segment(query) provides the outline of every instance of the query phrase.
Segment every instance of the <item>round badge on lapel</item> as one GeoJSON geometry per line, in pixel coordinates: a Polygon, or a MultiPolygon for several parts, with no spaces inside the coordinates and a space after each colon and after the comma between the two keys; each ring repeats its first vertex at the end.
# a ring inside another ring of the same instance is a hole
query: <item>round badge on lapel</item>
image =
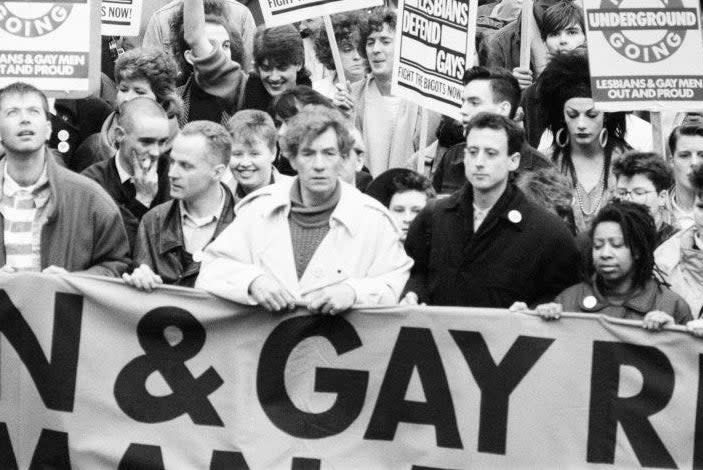
{"type": "Polygon", "coordinates": [[[588,296],[583,299],[583,306],[587,309],[591,309],[595,307],[597,303],[597,299],[593,296],[588,296]]]}
{"type": "Polygon", "coordinates": [[[511,210],[508,214],[508,220],[513,223],[516,224],[522,221],[522,213],[517,210],[511,210]]]}
{"type": "Polygon", "coordinates": [[[70,135],[68,131],[64,129],[61,129],[57,134],[58,139],[61,141],[67,141],[70,137],[70,135]]]}
{"type": "Polygon", "coordinates": [[[57,148],[60,153],[65,153],[69,151],[70,146],[67,142],[63,141],[58,144],[57,148]]]}

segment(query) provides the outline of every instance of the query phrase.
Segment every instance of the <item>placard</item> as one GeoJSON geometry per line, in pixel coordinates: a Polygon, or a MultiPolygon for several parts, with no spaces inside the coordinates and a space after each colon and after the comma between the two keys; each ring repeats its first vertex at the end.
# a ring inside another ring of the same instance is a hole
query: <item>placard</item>
{"type": "Polygon", "coordinates": [[[28,82],[52,96],[64,98],[86,97],[98,88],[100,71],[100,21],[97,3],[84,0],[65,0],[48,2],[32,0],[0,2],[0,88],[17,81],[28,82]]]}
{"type": "Polygon", "coordinates": [[[347,11],[368,8],[383,5],[383,0],[259,0],[265,24],[270,27],[293,23],[304,20],[347,11]]]}
{"type": "Polygon", "coordinates": [[[396,49],[392,82],[392,94],[409,100],[429,109],[460,120],[461,101],[464,71],[473,64],[475,45],[476,18],[478,5],[476,0],[400,0],[398,11],[398,23],[396,29],[396,49]]]}
{"type": "Polygon", "coordinates": [[[699,0],[584,0],[592,94],[598,108],[607,111],[649,110],[654,111],[679,111],[703,109],[703,36],[701,32],[699,0]]]}
{"type": "Polygon", "coordinates": [[[138,36],[141,24],[142,6],[142,0],[102,0],[101,13],[102,35],[107,36],[138,36]]]}

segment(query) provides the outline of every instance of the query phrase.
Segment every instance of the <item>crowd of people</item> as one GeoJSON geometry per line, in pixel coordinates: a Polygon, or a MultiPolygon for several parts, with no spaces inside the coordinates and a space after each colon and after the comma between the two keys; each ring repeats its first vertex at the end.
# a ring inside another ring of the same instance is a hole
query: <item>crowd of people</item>
{"type": "Polygon", "coordinates": [[[153,11],[143,36],[123,43],[133,48],[103,59],[103,85],[98,95],[77,101],[47,99],[43,91],[19,81],[0,90],[0,129],[4,158],[0,159],[1,271],[84,272],[121,277],[127,285],[149,292],[163,283],[203,289],[226,299],[279,312],[305,305],[312,313],[337,314],[355,306],[410,304],[506,308],[519,313],[533,309],[545,319],[558,319],[562,312],[588,312],[641,321],[644,328],[658,330],[668,324],[687,324],[690,332],[703,337],[703,182],[703,123],[685,109],[676,118],[664,156],[653,149],[648,113],[604,113],[595,106],[591,91],[583,11],[577,0],[535,0],[533,13],[538,33],[531,41],[531,68],[519,67],[520,1],[480,1],[476,64],[464,72],[460,120],[438,115],[391,93],[397,14],[392,5],[331,16],[334,42],[317,19],[279,27],[256,26],[250,11],[235,0],[174,0],[153,11]],[[429,124],[429,141],[421,142],[423,116],[429,124]],[[338,47],[342,70],[336,69],[332,48],[338,47]]]}

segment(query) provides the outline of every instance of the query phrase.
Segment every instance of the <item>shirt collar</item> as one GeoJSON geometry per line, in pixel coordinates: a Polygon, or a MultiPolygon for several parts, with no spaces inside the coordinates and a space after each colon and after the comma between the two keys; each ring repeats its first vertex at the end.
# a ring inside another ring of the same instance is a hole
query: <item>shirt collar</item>
{"type": "Polygon", "coordinates": [[[37,180],[34,184],[27,186],[21,186],[9,175],[7,163],[4,165],[3,176],[3,195],[9,197],[13,196],[19,192],[31,193],[31,194],[36,195],[48,186],[48,180],[47,165],[45,161],[42,172],[37,180]]]}
{"type": "Polygon", "coordinates": [[[219,220],[223,211],[226,200],[224,190],[220,184],[220,202],[216,210],[212,213],[203,217],[196,217],[187,211],[186,206],[182,200],[179,200],[179,203],[182,221],[188,220],[197,227],[203,227],[211,223],[219,220]]]}
{"type": "Polygon", "coordinates": [[[132,177],[122,166],[120,162],[120,158],[119,153],[115,155],[115,163],[119,178],[120,178],[120,182],[123,184],[128,181],[129,181],[133,178],[132,177]]]}

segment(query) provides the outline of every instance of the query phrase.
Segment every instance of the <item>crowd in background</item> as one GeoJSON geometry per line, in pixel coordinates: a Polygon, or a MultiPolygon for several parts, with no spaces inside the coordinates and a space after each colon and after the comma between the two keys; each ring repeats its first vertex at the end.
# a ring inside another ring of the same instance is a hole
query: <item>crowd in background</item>
{"type": "Polygon", "coordinates": [[[535,0],[532,13],[537,30],[530,44],[530,68],[520,67],[521,1],[479,1],[475,64],[464,72],[460,121],[440,115],[393,94],[391,84],[399,20],[393,5],[332,15],[334,41],[330,41],[320,19],[270,28],[262,25],[258,3],[229,0],[144,1],[143,34],[133,38],[103,37],[102,76],[100,93],[81,100],[48,100],[41,90],[20,82],[0,90],[0,127],[4,156],[1,161],[2,271],[87,272],[122,277],[127,284],[149,292],[162,283],[201,288],[228,299],[278,312],[303,303],[313,313],[340,313],[356,305],[430,304],[535,310],[545,319],[556,319],[564,312],[589,312],[642,321],[644,328],[657,330],[670,323],[687,324],[692,334],[703,335],[703,206],[703,124],[698,113],[684,109],[672,117],[666,154],[654,148],[649,113],[609,113],[598,110],[592,97],[583,10],[577,0],[535,0]],[[422,119],[428,123],[428,140],[422,141],[422,119]],[[343,71],[335,68],[335,43],[343,71]]]}

